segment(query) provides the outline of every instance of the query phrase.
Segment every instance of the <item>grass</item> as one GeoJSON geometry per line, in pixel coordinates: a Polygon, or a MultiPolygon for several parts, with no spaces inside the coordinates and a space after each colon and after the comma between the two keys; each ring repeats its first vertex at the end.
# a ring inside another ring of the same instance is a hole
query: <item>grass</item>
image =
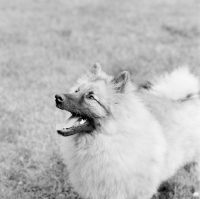
{"type": "MultiPolygon", "coordinates": [[[[71,1],[67,0],[25,0],[11,1],[1,0],[0,5],[1,16],[0,25],[0,90],[1,94],[0,103],[0,199],[30,199],[34,198],[49,199],[74,199],[78,198],[68,183],[66,168],[59,155],[59,150],[56,140],[55,124],[61,117],[61,113],[55,109],[54,100],[54,94],[68,90],[78,76],[96,61],[100,62],[108,73],[116,74],[120,71],[127,70],[131,72],[133,81],[138,82],[148,78],[151,74],[169,70],[182,64],[187,64],[200,73],[200,28],[199,16],[200,2],[196,0],[161,0],[139,0],[129,0],[125,1],[119,0],[88,0],[84,1],[78,0],[71,1]]],[[[196,181],[193,177],[190,166],[180,170],[175,177],[164,184],[155,199],[192,199],[191,192],[196,181]]]]}

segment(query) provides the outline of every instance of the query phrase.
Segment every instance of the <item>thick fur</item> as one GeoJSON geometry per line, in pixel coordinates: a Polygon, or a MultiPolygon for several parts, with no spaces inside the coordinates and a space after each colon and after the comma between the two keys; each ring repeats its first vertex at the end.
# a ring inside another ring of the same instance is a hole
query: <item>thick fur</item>
{"type": "MultiPolygon", "coordinates": [[[[82,133],[68,137],[61,137],[60,147],[63,158],[68,168],[70,182],[80,196],[86,199],[150,199],[156,193],[157,189],[161,183],[174,175],[179,168],[190,162],[197,162],[200,166],[200,100],[198,95],[199,89],[199,83],[197,77],[193,76],[187,68],[178,69],[171,73],[157,79],[149,91],[138,90],[136,85],[132,84],[129,77],[126,73],[115,78],[107,75],[98,68],[98,70],[94,69],[78,81],[77,85],[71,90],[71,93],[78,89],[83,93],[92,88],[98,99],[110,112],[105,115],[97,105],[85,102],[84,106],[88,105],[90,109],[94,109],[100,115],[98,121],[100,125],[95,131],[90,134],[86,134],[82,133]],[[189,98],[186,96],[195,94],[196,98],[189,98]]],[[[200,179],[200,169],[198,174],[200,179]]]]}
{"type": "Polygon", "coordinates": [[[157,95],[162,97],[166,97],[173,100],[185,100],[183,99],[198,97],[200,89],[200,86],[198,78],[193,74],[190,71],[188,67],[184,66],[176,69],[170,73],[165,73],[164,75],[154,78],[153,82],[152,83],[151,92],[157,95]]]}

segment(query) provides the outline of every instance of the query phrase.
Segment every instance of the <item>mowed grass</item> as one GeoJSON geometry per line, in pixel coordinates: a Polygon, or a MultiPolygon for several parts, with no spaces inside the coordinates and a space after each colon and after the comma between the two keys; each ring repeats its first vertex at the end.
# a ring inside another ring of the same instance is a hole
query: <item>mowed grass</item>
{"type": "MultiPolygon", "coordinates": [[[[68,183],[66,167],[60,157],[57,141],[58,137],[55,130],[55,125],[65,115],[55,108],[54,97],[56,93],[65,92],[72,86],[77,77],[97,61],[101,63],[106,71],[111,74],[116,74],[124,69],[130,71],[133,81],[140,82],[149,78],[152,74],[171,69],[183,64],[189,65],[200,74],[200,28],[199,15],[200,5],[198,0],[139,0],[95,0],[72,0],[40,0],[22,0],[14,1],[0,0],[0,7],[1,18],[0,23],[0,125],[0,199],[30,199],[34,198],[49,199],[73,199],[78,198],[68,183]]],[[[192,198],[193,187],[197,182],[191,165],[181,170],[174,178],[166,182],[155,199],[188,199],[192,198]]]]}

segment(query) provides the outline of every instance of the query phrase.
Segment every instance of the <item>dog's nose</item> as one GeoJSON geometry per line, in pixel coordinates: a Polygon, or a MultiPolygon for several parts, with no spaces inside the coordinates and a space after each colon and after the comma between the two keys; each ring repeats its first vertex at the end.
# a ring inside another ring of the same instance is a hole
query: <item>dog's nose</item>
{"type": "Polygon", "coordinates": [[[56,94],[55,97],[56,102],[59,103],[63,103],[65,100],[65,96],[62,94],[56,94]]]}

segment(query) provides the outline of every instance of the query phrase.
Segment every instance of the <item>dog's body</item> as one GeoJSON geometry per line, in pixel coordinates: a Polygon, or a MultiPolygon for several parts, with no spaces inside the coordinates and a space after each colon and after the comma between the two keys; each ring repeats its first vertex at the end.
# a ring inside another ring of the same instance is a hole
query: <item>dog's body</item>
{"type": "MultiPolygon", "coordinates": [[[[190,162],[197,162],[200,168],[200,108],[199,89],[198,79],[194,76],[185,68],[181,69],[177,76],[186,74],[186,79],[182,85],[183,87],[191,83],[191,89],[182,89],[179,95],[177,92],[178,82],[174,87],[174,93],[166,87],[170,84],[170,80],[174,78],[174,73],[169,74],[163,88],[159,78],[149,90],[143,89],[139,89],[131,83],[128,73],[123,73],[114,78],[109,76],[102,72],[99,66],[95,65],[88,75],[80,80],[75,88],[71,91],[70,98],[67,94],[60,105],[58,99],[57,104],[58,107],[65,110],[82,115],[89,119],[94,118],[91,124],[94,127],[92,131],[76,133],[60,131],[62,135],[72,135],[69,137],[63,138],[60,144],[61,151],[65,162],[68,166],[70,181],[74,188],[83,198],[90,199],[150,199],[157,190],[158,186],[165,180],[174,175],[179,168],[190,162]],[[91,92],[91,88],[95,96],[92,102],[82,98],[85,93],[91,92]],[[73,94],[75,89],[79,89],[77,93],[73,94]],[[73,102],[80,98],[82,101],[73,102]],[[71,95],[75,96],[73,101],[71,95]]],[[[78,120],[74,118],[70,121],[78,120]]],[[[68,125],[70,129],[72,124],[68,125]]],[[[199,179],[200,177],[200,169],[199,170],[199,179]]]]}

